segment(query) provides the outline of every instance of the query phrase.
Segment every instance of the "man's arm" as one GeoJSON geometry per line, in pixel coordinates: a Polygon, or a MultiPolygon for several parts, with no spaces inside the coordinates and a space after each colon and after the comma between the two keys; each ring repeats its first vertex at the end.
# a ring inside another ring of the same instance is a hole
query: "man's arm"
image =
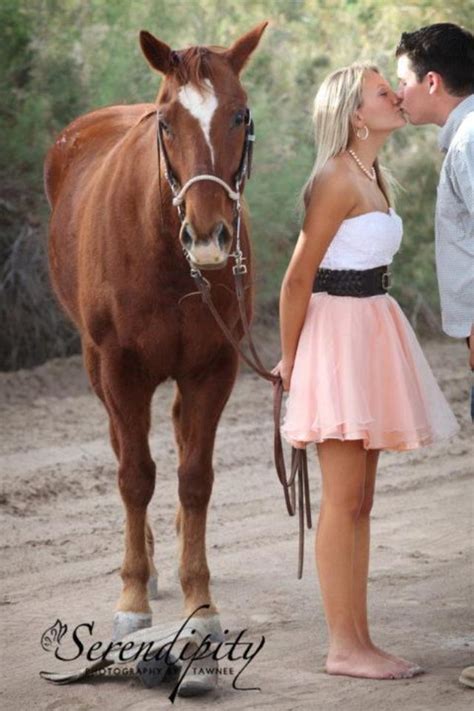
{"type": "MultiPolygon", "coordinates": [[[[452,178],[453,186],[457,193],[460,199],[464,204],[469,221],[468,226],[469,233],[467,238],[474,241],[474,135],[471,139],[464,142],[456,148],[456,155],[453,164],[453,171],[452,178]]],[[[469,363],[471,370],[474,370],[474,305],[473,310],[470,334],[469,338],[470,350],[470,356],[469,363]]],[[[474,302],[474,291],[472,297],[474,302]]]]}
{"type": "MultiPolygon", "coordinates": [[[[463,202],[467,212],[472,220],[474,220],[474,135],[468,140],[464,141],[456,147],[452,162],[452,176],[453,186],[461,201],[463,202]]],[[[474,234],[469,235],[474,239],[474,234]]]]}

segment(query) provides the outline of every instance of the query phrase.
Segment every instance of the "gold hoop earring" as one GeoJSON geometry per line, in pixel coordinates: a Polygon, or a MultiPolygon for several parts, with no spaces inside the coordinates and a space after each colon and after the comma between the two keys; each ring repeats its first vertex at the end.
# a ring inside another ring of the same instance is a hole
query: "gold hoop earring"
{"type": "Polygon", "coordinates": [[[366,132],[362,135],[360,134],[361,129],[357,129],[356,131],[356,135],[359,139],[364,141],[367,140],[367,139],[369,135],[369,131],[367,126],[364,126],[362,130],[366,132]]]}

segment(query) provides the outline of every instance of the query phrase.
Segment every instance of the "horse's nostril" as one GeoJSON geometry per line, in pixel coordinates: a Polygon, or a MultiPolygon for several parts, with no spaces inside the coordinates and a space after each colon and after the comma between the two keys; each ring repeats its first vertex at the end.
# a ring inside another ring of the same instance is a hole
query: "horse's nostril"
{"type": "Polygon", "coordinates": [[[193,235],[192,230],[189,225],[188,223],[183,226],[181,238],[184,247],[188,249],[192,247],[193,243],[193,235]]]}
{"type": "Polygon", "coordinates": [[[217,240],[219,246],[222,251],[226,247],[230,240],[230,235],[227,228],[223,222],[219,222],[215,227],[213,231],[213,235],[217,240]]]}

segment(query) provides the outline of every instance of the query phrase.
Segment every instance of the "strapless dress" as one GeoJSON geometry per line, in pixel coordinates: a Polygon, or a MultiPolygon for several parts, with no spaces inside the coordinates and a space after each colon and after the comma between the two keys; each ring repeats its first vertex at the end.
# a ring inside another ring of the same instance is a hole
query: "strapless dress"
{"type": "MultiPolygon", "coordinates": [[[[366,297],[336,296],[321,291],[311,296],[298,344],[281,430],[282,436],[295,447],[301,448],[333,438],[341,440],[362,440],[366,449],[411,450],[450,437],[459,430],[459,425],[434,376],[411,326],[396,300],[389,293],[366,297]]],[[[402,220],[391,208],[390,213],[370,212],[344,220],[329,246],[320,266],[331,269],[368,269],[390,263],[400,246],[402,237],[402,220]]]]}

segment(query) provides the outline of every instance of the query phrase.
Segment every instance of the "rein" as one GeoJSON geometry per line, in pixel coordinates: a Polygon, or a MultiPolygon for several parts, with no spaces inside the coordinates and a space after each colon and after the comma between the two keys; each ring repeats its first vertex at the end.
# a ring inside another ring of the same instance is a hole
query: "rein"
{"type": "Polygon", "coordinates": [[[247,339],[252,358],[245,353],[216,308],[210,292],[211,285],[201,272],[193,263],[187,251],[183,246],[183,252],[190,266],[190,273],[204,302],[208,307],[219,327],[240,356],[255,373],[273,384],[274,451],[274,458],[277,475],[283,490],[286,507],[289,515],[294,516],[298,510],[299,525],[298,566],[297,577],[301,580],[303,572],[305,517],[308,529],[312,527],[307,459],[306,449],[291,448],[291,467],[289,477],[287,473],[280,430],[281,413],[283,396],[283,385],[281,377],[270,372],[263,365],[255,347],[251,333],[245,306],[243,276],[247,271],[240,243],[241,213],[241,197],[246,179],[251,178],[251,171],[253,144],[255,140],[254,123],[248,108],[246,112],[244,145],[239,167],[234,178],[235,186],[234,190],[223,180],[216,176],[205,174],[194,176],[181,187],[172,169],[163,139],[161,123],[157,112],[157,141],[159,170],[161,165],[160,156],[163,156],[165,177],[170,187],[173,196],[172,203],[177,209],[181,224],[185,222],[185,210],[184,203],[186,191],[195,183],[206,180],[215,182],[225,189],[230,199],[234,201],[234,230],[236,238],[235,251],[229,255],[234,258],[235,263],[232,268],[238,305],[244,334],[247,339]]]}

